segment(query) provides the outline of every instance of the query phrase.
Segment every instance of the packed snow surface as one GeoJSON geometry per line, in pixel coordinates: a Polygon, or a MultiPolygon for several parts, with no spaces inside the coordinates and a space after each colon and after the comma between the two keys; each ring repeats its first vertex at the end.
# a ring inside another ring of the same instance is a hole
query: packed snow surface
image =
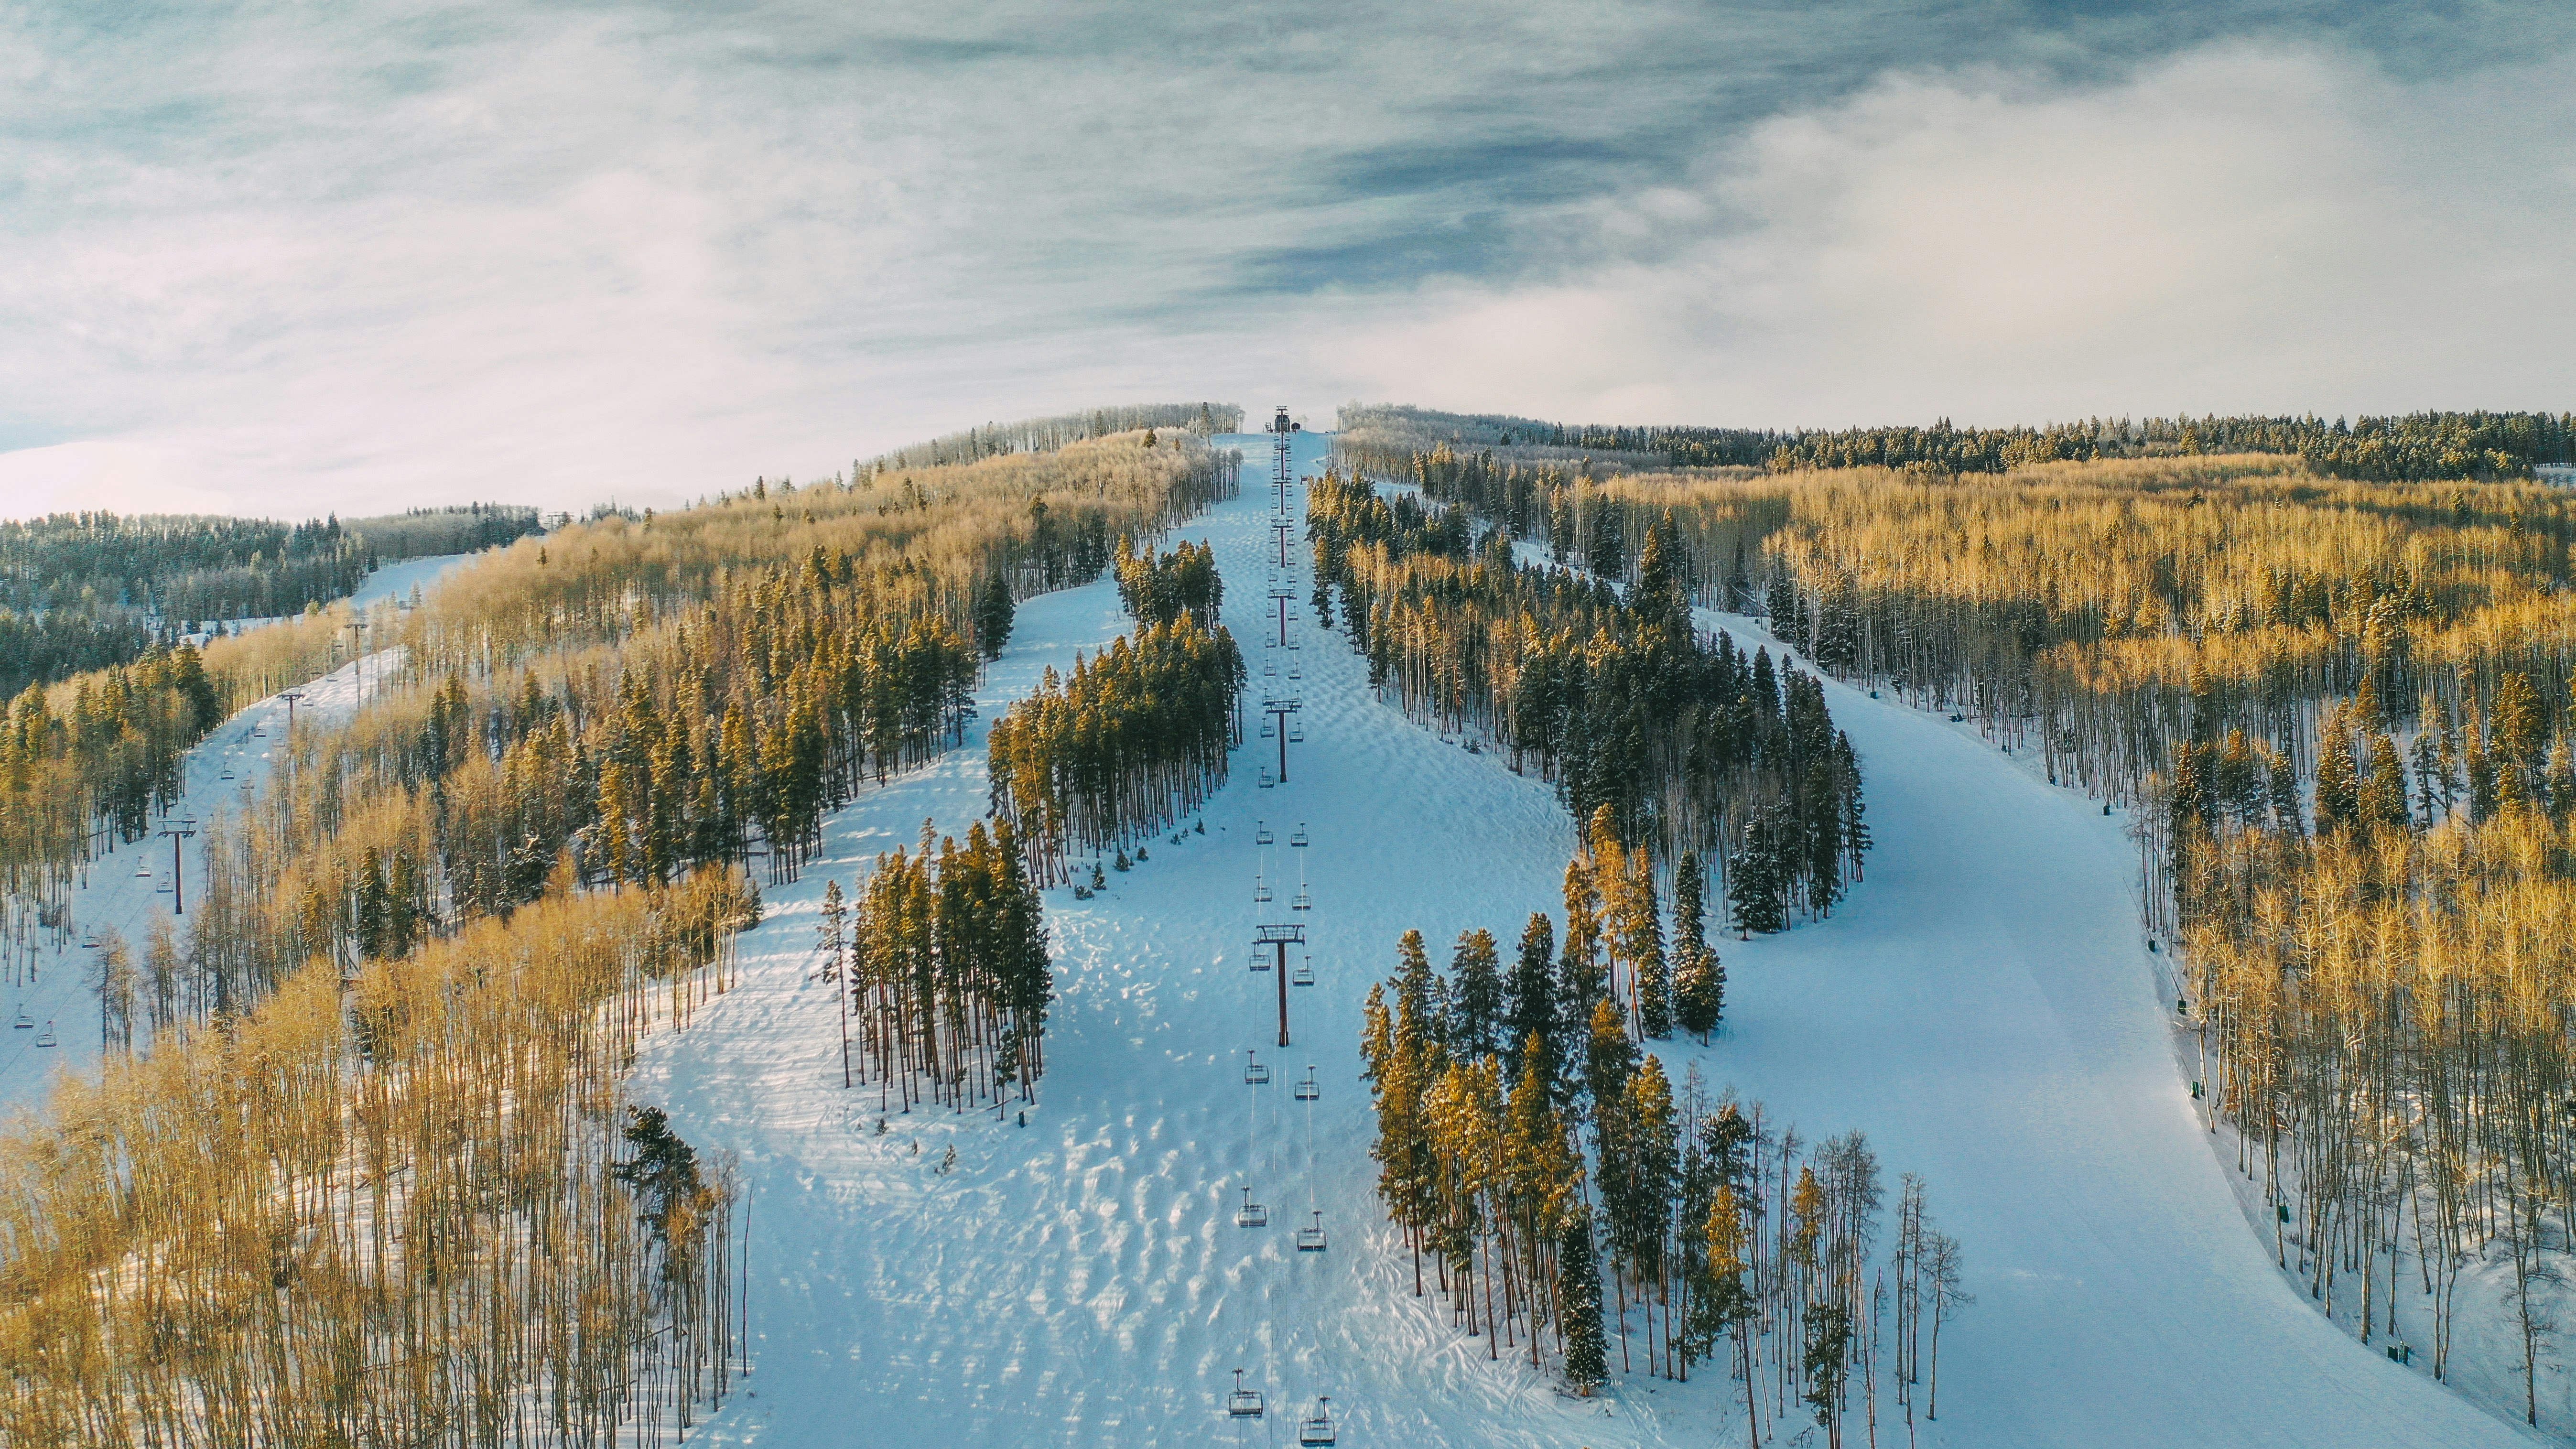
{"type": "MultiPolygon", "coordinates": [[[[1357,1041],[1367,985],[1392,972],[1399,933],[1419,927],[1441,963],[1459,931],[1483,925],[1508,945],[1532,910],[1556,912],[1573,825],[1548,786],[1410,724],[1375,698],[1341,636],[1306,625],[1266,679],[1269,439],[1252,435],[1243,496],[1177,534],[1215,544],[1257,696],[1302,661],[1303,738],[1278,789],[1255,780],[1276,742],[1249,738],[1203,823],[1086,902],[1048,892],[1059,988],[1038,1102],[1026,1117],[881,1110],[877,1088],[844,1091],[832,988],[815,979],[817,902],[830,879],[852,892],[879,852],[915,843],[925,819],[958,836],[987,809],[983,730],[1010,702],[1128,627],[1107,581],[1025,602],[964,748],[841,811],[802,880],[769,890],[769,920],[742,940],[744,977],[687,1031],[648,1043],[636,1084],[701,1149],[738,1152],[749,1187],[750,1380],[705,1427],[705,1442],[778,1445],[1288,1444],[1297,1413],[1330,1394],[1346,1445],[1698,1445],[1741,1441],[1743,1421],[1722,1371],[1679,1385],[1635,1374],[1588,1403],[1451,1326],[1438,1296],[1413,1297],[1411,1263],[1376,1205],[1357,1041]],[[1301,857],[1316,906],[1306,917],[1317,987],[1291,991],[1295,1047],[1275,1049],[1275,978],[1246,970],[1255,925],[1288,915],[1252,900],[1256,869],[1294,888],[1301,857]],[[1220,1405],[1237,1369],[1269,1398],[1270,1419],[1228,1423],[1220,1405]],[[1292,1234],[1320,1209],[1329,1251],[1297,1253],[1292,1234]],[[1243,1187],[1272,1210],[1267,1229],[1234,1225],[1243,1187]],[[1311,1064],[1324,1090],[1310,1109],[1288,1095],[1311,1064]],[[1245,1051],[1278,1068],[1267,1087],[1244,1084],[1245,1051]]],[[[1923,1173],[1939,1225],[1962,1240],[1974,1305],[1941,1336],[1941,1419],[1921,1442],[1967,1446],[2472,1445],[2529,1442],[2523,1433],[2358,1344],[2307,1308],[2246,1229],[2172,1057],[2159,966],[2138,937],[2126,825],[1937,719],[1828,682],[1830,704],[1860,751],[1876,845],[1864,881],[1832,919],[1751,943],[1723,940],[1729,1023],[1713,1045],[1654,1043],[1677,1081],[1690,1060],[1813,1139],[1863,1128],[1887,1171],[1923,1173]]],[[[1300,468],[1319,467],[1326,439],[1297,437],[1300,468]]],[[[1741,618],[1703,615],[1750,643],[1769,642],[1741,618]]]]}

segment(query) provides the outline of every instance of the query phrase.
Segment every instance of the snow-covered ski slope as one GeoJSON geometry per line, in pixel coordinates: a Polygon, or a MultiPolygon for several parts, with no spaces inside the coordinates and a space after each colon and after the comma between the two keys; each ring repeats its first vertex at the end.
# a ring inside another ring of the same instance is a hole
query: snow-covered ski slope
{"type": "MultiPolygon", "coordinates": [[[[739,1152],[750,1184],[751,1380],[707,1427],[707,1442],[783,1445],[1291,1443],[1294,1412],[1329,1393],[1351,1446],[1740,1443],[1742,1423],[1722,1375],[1682,1386],[1633,1375],[1587,1404],[1450,1327],[1438,1297],[1413,1298],[1411,1267],[1371,1199],[1370,1118],[1355,1045],[1367,984],[1392,970],[1397,935],[1418,926],[1441,961],[1458,931],[1482,924],[1509,941],[1532,909],[1555,910],[1573,827],[1548,788],[1414,727],[1374,699],[1339,634],[1303,630],[1303,731],[1281,789],[1254,783],[1273,743],[1250,739],[1205,824],[1086,902],[1049,892],[1061,993],[1030,1125],[924,1109],[879,1120],[877,1090],[844,1092],[829,989],[813,980],[815,904],[829,878],[852,889],[878,851],[916,840],[924,817],[959,833],[985,808],[982,725],[958,753],[844,810],[804,880],[770,891],[770,920],[744,940],[745,980],[685,1033],[658,1039],[639,1065],[639,1094],[668,1104],[693,1142],[739,1152]],[[1252,901],[1257,820],[1280,836],[1268,860],[1296,884],[1287,830],[1305,822],[1316,988],[1292,991],[1296,1046],[1275,1051],[1274,978],[1245,969],[1253,927],[1286,913],[1252,901]],[[1220,1408],[1236,1367],[1270,1398],[1271,1420],[1229,1424],[1220,1408]],[[1287,1089],[1312,1063],[1324,1088],[1310,1122],[1287,1089]],[[1293,1250],[1312,1204],[1332,1236],[1325,1254],[1293,1250]],[[1233,1223],[1245,1184],[1273,1215],[1264,1230],[1233,1223]],[[1244,1049],[1279,1068],[1269,1087],[1243,1084],[1244,1049]]],[[[1970,1446],[2468,1445],[2525,1442],[2524,1434],[2357,1344],[2306,1309],[2244,1227],[2177,1075],[2130,896],[2134,850],[2096,807],[2043,785],[1944,722],[1829,683],[1832,705],[1863,755],[1876,848],[1865,882],[1835,919],[1754,943],[1725,942],[1731,1024],[1712,1047],[1658,1045],[1676,1078],[1689,1058],[1813,1137],[1863,1127],[1889,1170],[1923,1172],[1937,1218],[1963,1241],[1976,1304],[1943,1334],[1941,1418],[1923,1441],[1970,1446]]],[[[980,697],[983,719],[1126,626],[1107,582],[1030,601],[980,697]]],[[[1243,496],[1178,534],[1213,541],[1228,579],[1227,618],[1262,676],[1267,438],[1252,436],[1243,496]]],[[[1300,465],[1318,466],[1325,440],[1300,437],[1300,465]]]]}
{"type": "MultiPolygon", "coordinates": [[[[8,1018],[0,1023],[0,1110],[40,1106],[57,1071],[94,1072],[103,1046],[97,997],[85,977],[88,953],[74,944],[58,950],[47,945],[0,970],[8,1018]],[[54,1046],[39,1046],[50,1024],[54,1046]]],[[[190,752],[183,768],[183,796],[170,810],[154,815],[154,830],[192,817],[201,827],[238,808],[262,785],[285,740],[289,706],[274,694],[237,712],[190,752]]],[[[123,938],[139,971],[154,921],[171,919],[184,940],[185,916],[173,917],[172,840],[156,835],[136,843],[116,843],[93,863],[70,899],[76,937],[89,939],[111,930],[123,938]]],[[[402,650],[380,651],[304,685],[294,714],[299,723],[329,729],[343,723],[401,667],[402,650]]],[[[358,608],[406,601],[415,588],[426,591],[475,555],[459,554],[405,560],[371,572],[349,599],[358,608]]],[[[193,901],[204,886],[204,833],[182,842],[187,899],[193,901]]]]}

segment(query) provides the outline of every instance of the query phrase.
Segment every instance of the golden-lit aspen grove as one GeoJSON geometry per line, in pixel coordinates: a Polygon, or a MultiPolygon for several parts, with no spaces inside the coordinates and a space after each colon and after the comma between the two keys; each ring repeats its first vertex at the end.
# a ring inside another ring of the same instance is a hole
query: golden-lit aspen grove
{"type": "Polygon", "coordinates": [[[1344,467],[1419,491],[1603,576],[1631,581],[1650,531],[1679,539],[1696,603],[1759,617],[1826,671],[1968,721],[2057,781],[2133,809],[2145,929],[2182,955],[2176,1024],[2213,1131],[2232,1131],[2229,1156],[2277,1209],[2267,1244],[2321,1305],[2370,1339],[2393,1334],[2401,1296],[2435,1328],[2411,1347],[2447,1374],[2457,1283],[2486,1272],[2519,1325],[2521,1408],[2537,1422],[2538,1371],[2559,1335],[2538,1287],[2562,1273],[2576,1220],[2576,852],[2568,835],[2576,803],[2576,495],[2524,476],[2523,458],[2562,462],[2566,420],[2483,414],[2455,425],[2525,442],[2445,452],[2429,443],[2463,414],[2388,421],[2380,434],[2303,432],[2272,452],[2203,453],[2187,428],[2159,442],[2127,429],[2127,456],[1949,465],[1934,447],[1902,466],[1807,467],[1833,448],[1771,439],[1766,466],[1662,469],[1645,430],[1522,431],[1508,446],[1490,418],[1442,439],[1437,414],[1367,417],[1336,441],[1344,467]],[[1564,444],[1592,437],[1640,450],[1589,461],[1564,444]]]}
{"type": "MultiPolygon", "coordinates": [[[[100,953],[95,982],[112,1060],[11,1130],[0,1209],[0,1438],[12,1444],[610,1444],[676,1435],[729,1384],[731,1169],[701,1156],[621,1085],[642,1034],[684,1025],[728,980],[728,938],[760,915],[758,878],[794,880],[829,811],[956,743],[977,672],[1008,635],[1014,599],[1087,580],[1236,486],[1236,459],[1184,429],[1069,438],[1056,449],[805,483],[769,480],[680,512],[610,513],[485,554],[412,610],[374,615],[386,687],[344,728],[298,727],[258,796],[203,823],[207,885],[179,933],[100,953]]],[[[352,640],[345,609],[24,694],[0,743],[8,927],[15,939],[81,934],[66,890],[110,832],[132,838],[177,791],[176,757],[237,703],[329,669],[352,640]]],[[[871,1060],[930,1074],[934,1091],[983,1099],[1043,1068],[1045,937],[1015,841],[977,833],[971,872],[942,863],[939,939],[990,939],[970,995],[941,996],[937,971],[894,950],[852,951],[843,1004],[887,1008],[862,1025],[871,1060]],[[917,1015],[901,1011],[916,970],[933,988],[917,1015]]]]}

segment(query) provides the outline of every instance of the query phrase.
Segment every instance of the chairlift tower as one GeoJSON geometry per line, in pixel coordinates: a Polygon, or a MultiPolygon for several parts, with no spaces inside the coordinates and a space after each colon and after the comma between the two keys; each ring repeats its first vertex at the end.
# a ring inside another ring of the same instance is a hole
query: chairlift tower
{"type": "Polygon", "coordinates": [[[1302,709],[1300,697],[1267,697],[1262,704],[1262,713],[1276,717],[1279,759],[1278,766],[1278,783],[1283,785],[1287,782],[1286,749],[1289,739],[1288,721],[1302,709]]]}
{"type": "Polygon", "coordinates": [[[1288,1006],[1290,973],[1287,963],[1287,950],[1290,945],[1306,945],[1305,927],[1298,923],[1264,924],[1257,927],[1254,949],[1271,948],[1276,952],[1276,981],[1278,1020],[1278,1045],[1285,1048],[1291,1044],[1288,1006]]]}
{"type": "Polygon", "coordinates": [[[156,833],[171,840],[173,851],[173,871],[172,886],[174,897],[174,916],[184,915],[184,875],[180,842],[197,834],[197,822],[192,818],[183,818],[174,825],[168,826],[156,833]]]}

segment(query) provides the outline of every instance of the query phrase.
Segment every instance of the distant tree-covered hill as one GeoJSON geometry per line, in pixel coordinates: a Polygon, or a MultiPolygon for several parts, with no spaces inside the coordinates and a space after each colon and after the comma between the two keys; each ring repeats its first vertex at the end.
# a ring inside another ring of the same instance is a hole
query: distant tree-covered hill
{"type": "Polygon", "coordinates": [[[478,503],[343,522],[334,517],[297,523],[203,515],[122,515],[106,512],[58,513],[30,519],[0,521],[0,698],[87,670],[130,662],[154,646],[207,621],[275,617],[344,597],[376,566],[390,560],[471,551],[538,531],[535,509],[478,503]]]}

